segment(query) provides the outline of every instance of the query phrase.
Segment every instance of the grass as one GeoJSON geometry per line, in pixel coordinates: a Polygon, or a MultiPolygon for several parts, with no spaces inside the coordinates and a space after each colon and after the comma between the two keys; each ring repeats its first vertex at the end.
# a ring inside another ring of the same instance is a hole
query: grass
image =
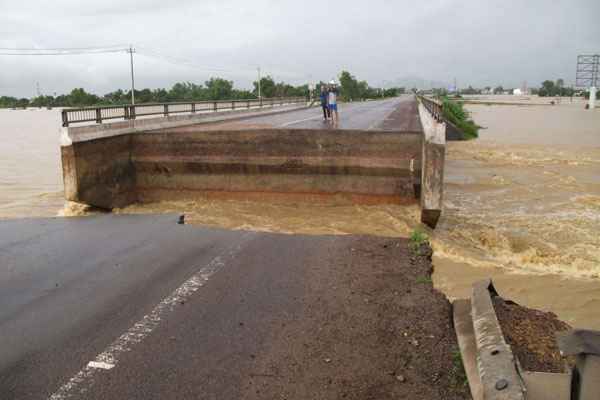
{"type": "Polygon", "coordinates": [[[458,388],[464,388],[468,386],[468,381],[462,360],[461,354],[459,350],[454,350],[452,353],[452,361],[453,365],[451,373],[451,379],[452,385],[458,388]]]}
{"type": "Polygon", "coordinates": [[[431,277],[423,276],[422,277],[418,277],[416,280],[416,283],[421,284],[428,284],[432,283],[432,281],[431,277]]]}
{"type": "Polygon", "coordinates": [[[478,137],[479,126],[471,119],[468,111],[464,108],[463,103],[454,101],[447,98],[442,98],[443,110],[443,115],[445,119],[455,125],[463,134],[466,139],[473,139],[478,137]]]}
{"type": "Polygon", "coordinates": [[[414,244],[419,246],[424,243],[428,243],[428,238],[427,234],[422,231],[418,229],[415,229],[411,234],[409,239],[410,239],[411,244],[414,244]]]}
{"type": "Polygon", "coordinates": [[[411,234],[409,238],[410,241],[409,246],[413,252],[417,255],[420,255],[420,251],[422,243],[423,244],[427,244],[428,242],[428,238],[427,234],[418,229],[415,229],[411,234]]]}

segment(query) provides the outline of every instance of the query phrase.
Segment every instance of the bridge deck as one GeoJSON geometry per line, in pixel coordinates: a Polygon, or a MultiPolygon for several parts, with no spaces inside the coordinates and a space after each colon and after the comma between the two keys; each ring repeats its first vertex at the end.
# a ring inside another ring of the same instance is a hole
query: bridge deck
{"type": "MultiPolygon", "coordinates": [[[[304,109],[286,113],[264,116],[255,116],[234,121],[229,121],[201,124],[203,130],[243,129],[256,128],[280,128],[303,129],[346,129],[404,131],[423,131],[419,119],[416,101],[412,95],[398,98],[376,101],[353,103],[342,103],[338,105],[340,117],[338,124],[323,120],[321,108],[304,109]]],[[[197,130],[199,125],[192,125],[168,130],[171,132],[188,132],[197,130]]]]}

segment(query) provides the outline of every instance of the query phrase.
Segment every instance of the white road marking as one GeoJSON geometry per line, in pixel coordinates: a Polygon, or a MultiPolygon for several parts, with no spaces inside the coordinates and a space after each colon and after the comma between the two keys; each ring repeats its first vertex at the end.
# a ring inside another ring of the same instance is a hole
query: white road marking
{"type": "Polygon", "coordinates": [[[319,115],[318,117],[314,117],[298,120],[285,123],[280,126],[284,127],[296,124],[307,121],[312,120],[316,120],[321,118],[319,115]]]}
{"type": "Polygon", "coordinates": [[[103,362],[90,361],[87,365],[88,367],[93,368],[109,370],[113,368],[116,365],[103,362]]]}
{"type": "Polygon", "coordinates": [[[391,110],[385,114],[384,119],[382,120],[377,120],[372,123],[367,129],[368,130],[372,130],[376,129],[379,125],[381,125],[387,120],[392,119],[388,117],[396,110],[397,106],[396,102],[392,103],[391,110]]]}
{"type": "Polygon", "coordinates": [[[381,121],[376,121],[372,123],[367,129],[368,130],[373,130],[379,125],[383,122],[381,121]]]}
{"type": "MultiPolygon", "coordinates": [[[[203,286],[211,276],[224,266],[225,262],[221,256],[217,256],[163,300],[149,313],[113,342],[101,353],[54,393],[49,400],[65,400],[75,396],[79,397],[90,388],[95,374],[100,370],[109,370],[116,366],[120,355],[132,350],[135,345],[143,341],[176,306],[187,299],[203,286]]],[[[232,246],[224,257],[231,258],[238,252],[246,241],[252,236],[252,232],[246,232],[238,245],[232,246]]]]}

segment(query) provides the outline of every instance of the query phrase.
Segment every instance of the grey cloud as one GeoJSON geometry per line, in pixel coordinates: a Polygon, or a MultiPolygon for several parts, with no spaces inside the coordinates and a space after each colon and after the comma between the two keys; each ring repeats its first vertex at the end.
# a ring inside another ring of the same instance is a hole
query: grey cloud
{"type": "MultiPolygon", "coordinates": [[[[188,80],[202,82],[211,76],[218,75],[235,81],[238,86],[249,87],[256,74],[254,67],[258,65],[277,79],[298,84],[321,79],[331,79],[343,68],[375,85],[409,76],[431,81],[451,82],[455,77],[461,85],[493,85],[518,86],[524,81],[537,86],[542,80],[562,77],[568,83],[573,81],[576,54],[586,52],[600,52],[598,19],[600,4],[597,0],[555,1],[538,0],[468,1],[432,0],[425,2],[380,0],[360,1],[304,1],[180,0],[176,2],[154,0],[86,2],[69,0],[16,2],[0,0],[0,47],[77,47],[126,43],[138,44],[140,53],[135,57],[138,87],[170,86],[177,81],[188,80]],[[178,66],[144,56],[144,48],[169,57],[189,60],[193,64],[225,70],[221,72],[178,66]]],[[[0,57],[0,95],[33,96],[36,81],[50,92],[64,92],[78,85],[100,93],[129,86],[127,54],[48,57],[0,57]]]]}

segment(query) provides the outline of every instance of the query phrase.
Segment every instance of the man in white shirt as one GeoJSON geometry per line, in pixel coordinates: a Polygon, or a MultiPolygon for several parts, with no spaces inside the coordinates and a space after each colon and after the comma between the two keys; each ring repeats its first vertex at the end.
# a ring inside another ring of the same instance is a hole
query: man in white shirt
{"type": "Polygon", "coordinates": [[[337,97],[339,93],[335,81],[331,80],[328,93],[328,104],[331,116],[331,120],[337,122],[339,121],[339,116],[337,106],[337,97]],[[333,117],[335,112],[335,118],[333,117]]]}

